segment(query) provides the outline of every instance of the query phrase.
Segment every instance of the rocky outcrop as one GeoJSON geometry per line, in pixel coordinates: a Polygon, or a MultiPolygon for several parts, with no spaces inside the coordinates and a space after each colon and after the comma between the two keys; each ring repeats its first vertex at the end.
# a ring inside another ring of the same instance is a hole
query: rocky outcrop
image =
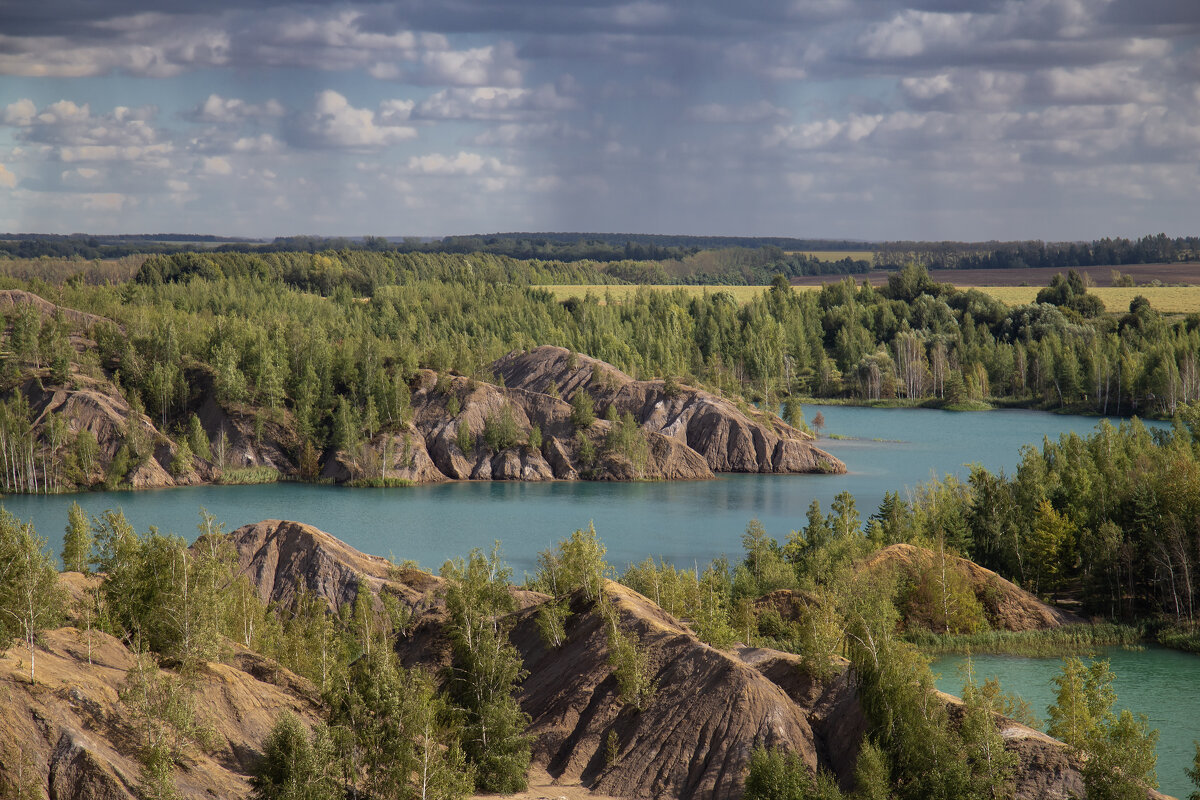
{"type": "Polygon", "coordinates": [[[448,478],[464,480],[573,480],[585,477],[595,480],[692,480],[714,477],[703,458],[682,443],[649,429],[641,432],[646,440],[645,462],[636,464],[627,454],[606,448],[605,442],[612,423],[600,419],[578,435],[571,421],[571,404],[551,395],[476,381],[472,379],[422,371],[412,395],[413,426],[424,435],[426,451],[436,468],[448,478]],[[502,423],[509,425],[517,443],[494,452],[486,442],[488,427],[502,423]],[[535,426],[543,440],[540,448],[529,447],[528,440],[535,426]],[[582,436],[586,436],[593,454],[590,459],[585,458],[582,436]],[[472,445],[464,453],[460,431],[467,433],[472,445]]]}
{"type": "Polygon", "coordinates": [[[106,318],[54,304],[37,295],[21,290],[0,290],[0,314],[7,316],[14,310],[24,307],[31,308],[45,319],[52,319],[57,316],[61,317],[73,328],[87,330],[99,324],[115,324],[106,318]]]}
{"type": "Polygon", "coordinates": [[[700,454],[713,472],[800,473],[846,472],[842,462],[811,444],[811,436],[782,422],[777,418],[737,404],[712,393],[682,385],[670,386],[664,380],[640,381],[602,361],[558,347],[543,346],[524,352],[513,352],[493,363],[493,369],[506,386],[541,393],[556,392],[568,402],[579,390],[591,393],[599,410],[614,406],[619,413],[631,413],[645,430],[673,438],[700,454]]]}
{"type": "Polygon", "coordinates": [[[535,763],[560,781],[579,781],[596,791],[622,797],[732,800],[741,796],[749,755],[756,745],[785,748],[800,754],[813,769],[817,764],[814,736],[804,709],[757,670],[733,655],[702,644],[688,629],[640,594],[611,582],[607,587],[621,630],[637,638],[659,688],[639,712],[623,704],[608,656],[607,623],[596,609],[581,597],[574,598],[566,642],[559,648],[547,648],[537,629],[535,608],[520,615],[511,636],[523,657],[528,674],[518,695],[523,708],[532,718],[535,763]],[[614,761],[605,758],[609,735],[615,735],[619,754],[614,761]]]}
{"type": "Polygon", "coordinates": [[[171,475],[170,468],[178,448],[172,440],[160,433],[148,416],[144,414],[133,420],[131,407],[110,383],[76,375],[73,383],[77,388],[58,386],[43,387],[40,381],[29,380],[20,388],[29,401],[35,434],[45,439],[50,415],[54,414],[66,421],[68,436],[74,437],[86,429],[94,436],[98,446],[95,465],[86,481],[93,482],[103,478],[105,470],[125,444],[130,433],[148,449],[150,456],[132,468],[126,477],[126,482],[134,488],[154,488],[201,483],[211,476],[210,467],[199,459],[193,459],[191,467],[176,475],[171,475]]]}
{"type": "MultiPolygon", "coordinates": [[[[15,647],[0,659],[0,778],[13,779],[22,766],[32,770],[45,795],[54,800],[132,800],[139,795],[138,732],[135,721],[118,698],[119,689],[136,657],[118,640],[101,632],[64,628],[44,632],[37,662],[37,686],[29,686],[27,666],[21,665],[22,651],[15,647]]],[[[269,730],[282,710],[289,710],[310,724],[318,719],[317,692],[302,679],[276,667],[294,685],[290,690],[260,679],[239,668],[235,664],[211,664],[193,676],[202,703],[198,704],[199,721],[213,732],[213,745],[207,752],[197,748],[187,754],[186,767],[174,771],[179,793],[186,798],[241,797],[249,796],[248,774],[269,730]]]]}
{"type": "Polygon", "coordinates": [[[345,605],[351,605],[364,586],[377,595],[386,590],[413,607],[426,601],[442,583],[442,579],[417,569],[400,567],[382,558],[361,553],[330,534],[303,523],[278,520],[266,520],[237,529],[230,535],[238,556],[238,573],[247,575],[256,586],[263,602],[274,602],[286,607],[293,606],[300,585],[328,604],[335,614],[345,605]]]}
{"type": "MultiPolygon", "coordinates": [[[[1086,622],[1081,617],[1048,605],[997,574],[966,559],[947,555],[947,566],[964,575],[983,609],[989,624],[995,629],[1011,631],[1046,629],[1086,622]]],[[[903,543],[887,547],[875,554],[863,567],[869,572],[902,574],[913,580],[923,571],[930,568],[938,556],[932,551],[903,543]]]]}
{"type": "MultiPolygon", "coordinates": [[[[452,480],[692,480],[713,478],[715,472],[842,472],[845,466],[810,443],[808,436],[776,418],[695,388],[671,388],[662,381],[636,381],[606,363],[554,347],[540,347],[527,353],[513,353],[493,364],[501,385],[423,369],[411,381],[411,418],[345,449],[316,454],[305,451],[290,410],[217,401],[212,367],[194,363],[183,364],[183,377],[190,394],[174,419],[156,421],[142,413],[136,420],[129,402],[105,369],[116,369],[115,362],[96,367],[77,359],[55,384],[44,365],[26,362],[20,387],[36,417],[33,430],[39,449],[61,455],[62,439],[50,440],[50,415],[67,421],[67,446],[80,431],[88,430],[98,442],[96,457],[69,476],[56,471],[54,488],[86,488],[103,481],[142,489],[225,481],[233,470],[259,470],[245,474],[254,480],[300,477],[367,485],[423,484],[452,480]],[[601,418],[579,432],[571,420],[570,400],[580,389],[591,392],[600,409],[634,414],[641,443],[609,436],[614,424],[601,418]],[[212,445],[212,454],[179,461],[179,445],[164,432],[181,424],[194,412],[212,445]],[[125,464],[117,456],[132,438],[138,444],[135,463],[125,464]],[[508,426],[502,437],[485,435],[498,419],[508,426]],[[127,467],[112,475],[112,464],[127,467]]],[[[0,309],[30,308],[42,316],[65,320],[75,352],[96,350],[96,331],[120,326],[99,316],[60,307],[25,291],[0,291],[0,309]]]]}

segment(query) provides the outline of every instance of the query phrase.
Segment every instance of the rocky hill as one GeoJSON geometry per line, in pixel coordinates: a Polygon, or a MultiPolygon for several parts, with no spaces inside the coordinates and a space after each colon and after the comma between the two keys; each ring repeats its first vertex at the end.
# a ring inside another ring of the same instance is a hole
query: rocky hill
{"type": "MultiPolygon", "coordinates": [[[[636,639],[658,687],[638,711],[622,702],[608,654],[607,620],[583,595],[572,596],[565,640],[558,648],[547,647],[535,620],[545,596],[514,590],[522,602],[512,617],[511,638],[528,672],[517,697],[532,721],[534,774],[543,784],[538,796],[557,796],[559,783],[573,799],[588,797],[588,790],[611,797],[734,800],[742,795],[750,750],[764,744],[791,749],[810,767],[830,770],[848,787],[866,721],[856,695],[854,676],[844,661],[827,681],[811,678],[796,656],[758,647],[719,651],[699,641],[685,625],[636,592],[610,582],[606,587],[620,631],[636,639]]],[[[30,687],[19,647],[0,657],[0,743],[21,742],[26,761],[0,748],[0,777],[12,780],[19,769],[28,769],[50,800],[84,797],[118,800],[134,797],[137,772],[135,722],[116,693],[135,656],[114,637],[71,627],[46,632],[38,658],[38,685],[30,687]]],[[[415,611],[415,627],[395,642],[404,662],[434,666],[444,663],[446,646],[440,600],[441,580],[415,570],[398,570],[385,560],[362,554],[330,535],[302,523],[268,520],[232,533],[242,570],[256,580],[261,597],[287,603],[299,579],[334,609],[352,600],[363,585],[397,594],[415,611]]],[[[197,676],[204,722],[214,731],[213,746],[193,752],[176,774],[182,797],[247,797],[249,775],[271,725],[284,709],[311,723],[321,714],[313,686],[260,656],[230,644],[227,660],[202,667],[197,676]]],[[[1082,791],[1078,762],[1061,742],[998,716],[996,724],[1008,748],[1020,753],[1016,798],[1068,798],[1082,791]]],[[[62,578],[74,596],[89,582],[77,574],[62,578]]],[[[945,694],[942,699],[956,715],[959,701],[945,694]]]]}
{"type": "Polygon", "coordinates": [[[187,396],[184,411],[159,420],[138,411],[118,386],[116,363],[97,363],[95,355],[102,332],[120,330],[110,320],[52,304],[30,292],[0,291],[0,311],[26,309],[67,328],[69,345],[75,355],[64,373],[38,361],[23,363],[6,394],[28,404],[32,467],[14,478],[6,489],[34,491],[40,482],[52,481],[55,488],[87,487],[102,482],[144,488],[219,482],[250,468],[284,478],[317,478],[336,483],[430,483],[451,480],[691,480],[711,478],[715,472],[844,472],[841,462],[812,445],[809,436],[776,418],[704,391],[657,381],[636,381],[605,362],[551,346],[509,355],[492,364],[497,384],[420,369],[409,382],[410,410],[402,424],[368,437],[351,448],[310,454],[308,465],[291,411],[219,401],[213,367],[195,362],[181,365],[187,396]],[[637,428],[631,438],[603,417],[577,431],[569,401],[581,390],[592,394],[600,418],[609,411],[632,414],[637,428]],[[212,457],[181,450],[182,428],[194,413],[201,423],[212,457]],[[81,440],[85,430],[95,442],[95,453],[81,440]]]}
{"type": "Polygon", "coordinates": [[[665,380],[639,381],[603,361],[557,347],[543,346],[524,352],[514,352],[494,363],[493,368],[506,386],[542,393],[554,391],[569,402],[580,390],[591,393],[599,409],[614,406],[619,413],[631,413],[643,428],[677,440],[702,455],[713,472],[803,473],[846,472],[842,462],[811,444],[813,436],[787,425],[774,416],[738,405],[728,399],[684,385],[671,385],[665,380]]]}

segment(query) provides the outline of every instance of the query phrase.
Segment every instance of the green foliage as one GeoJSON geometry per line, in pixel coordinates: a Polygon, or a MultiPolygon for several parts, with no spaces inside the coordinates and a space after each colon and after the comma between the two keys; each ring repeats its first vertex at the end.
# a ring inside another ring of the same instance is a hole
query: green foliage
{"type": "Polygon", "coordinates": [[[441,574],[447,580],[446,601],[448,625],[454,656],[449,676],[449,694],[462,715],[462,747],[468,761],[475,766],[475,789],[490,792],[514,792],[524,790],[530,758],[530,740],[525,732],[529,719],[520,709],[513,695],[515,685],[524,675],[520,655],[506,637],[509,621],[503,616],[514,609],[514,601],[508,590],[510,571],[501,563],[498,543],[488,556],[475,549],[467,559],[445,563],[441,574]]]}
{"type": "Polygon", "coordinates": [[[59,623],[66,603],[66,592],[59,586],[54,556],[47,550],[45,540],[37,535],[31,523],[24,523],[0,506],[0,652],[7,650],[14,640],[19,638],[27,648],[29,657],[29,677],[31,685],[35,681],[36,651],[37,638],[42,631],[59,623]]]}
{"type": "Polygon", "coordinates": [[[744,796],[745,800],[833,800],[842,796],[828,774],[819,773],[814,781],[807,766],[799,755],[783,750],[757,747],[751,752],[744,796]]]}
{"type": "Polygon", "coordinates": [[[535,423],[532,427],[528,436],[527,446],[532,451],[541,451],[543,444],[543,435],[540,426],[535,423]]]}
{"type": "Polygon", "coordinates": [[[565,627],[570,615],[570,608],[568,603],[561,599],[555,599],[544,602],[540,607],[537,616],[537,626],[543,641],[548,648],[558,648],[564,644],[567,636],[565,627]]]}
{"type": "Polygon", "coordinates": [[[617,612],[606,599],[600,610],[607,623],[608,663],[613,669],[613,675],[616,680],[620,697],[628,705],[639,711],[643,711],[658,689],[658,684],[654,677],[647,655],[636,635],[628,633],[621,629],[617,612]]]}
{"type": "Polygon", "coordinates": [[[177,444],[175,452],[170,463],[170,470],[172,475],[178,477],[191,471],[192,467],[193,454],[186,438],[177,444]]]}
{"type": "Polygon", "coordinates": [[[198,416],[194,414],[189,419],[187,435],[187,442],[193,453],[206,460],[211,460],[212,456],[210,442],[198,416]]]}
{"type": "Polygon", "coordinates": [[[594,406],[594,399],[587,389],[581,388],[576,391],[571,400],[571,409],[570,419],[575,428],[579,431],[584,431],[593,424],[596,418],[594,406]]]}
{"type": "Polygon", "coordinates": [[[68,519],[63,542],[62,562],[65,570],[85,573],[89,571],[88,563],[94,538],[88,517],[78,502],[72,502],[68,512],[68,519]]]}
{"type": "Polygon", "coordinates": [[[460,451],[465,455],[470,456],[474,451],[475,443],[473,438],[467,421],[464,419],[459,421],[457,428],[457,432],[456,443],[460,451]]]}
{"type": "Polygon", "coordinates": [[[529,587],[560,598],[579,589],[588,601],[595,602],[602,597],[605,580],[610,577],[612,570],[605,560],[606,548],[597,535],[593,524],[589,523],[588,528],[575,530],[568,538],[559,541],[554,548],[540,552],[537,559],[538,571],[529,587]]]}
{"type": "Polygon", "coordinates": [[[344,795],[337,769],[336,755],[330,734],[323,724],[315,725],[310,735],[299,718],[286,710],[280,715],[263,745],[262,757],[255,766],[250,782],[254,800],[340,800],[344,795]]]}
{"type": "Polygon", "coordinates": [[[155,800],[167,800],[179,797],[174,780],[174,768],[192,746],[208,747],[213,739],[211,731],[198,720],[194,688],[184,681],[160,669],[148,654],[139,654],[136,664],[128,671],[119,691],[119,697],[132,719],[139,739],[140,782],[141,796],[155,800]]]}
{"type": "MultiPolygon", "coordinates": [[[[161,535],[155,528],[143,535],[138,535],[120,512],[108,511],[94,521],[96,544],[93,564],[107,575],[101,587],[101,600],[113,630],[130,642],[178,660],[188,669],[217,656],[220,640],[220,622],[236,557],[224,534],[207,532],[190,551],[181,537],[161,535]]],[[[211,530],[211,519],[200,524],[211,530]]]]}
{"type": "Polygon", "coordinates": [[[484,422],[483,437],[489,448],[494,452],[499,452],[515,446],[522,442],[523,434],[510,404],[506,401],[499,410],[485,418],[484,422]]]}
{"type": "Polygon", "coordinates": [[[1019,764],[1017,753],[1006,750],[1004,740],[998,729],[996,716],[1005,710],[998,696],[998,683],[978,686],[968,665],[968,674],[962,690],[963,714],[959,724],[959,731],[964,747],[970,774],[971,793],[973,797],[997,799],[1013,796],[1015,775],[1019,764]]]}
{"type": "Polygon", "coordinates": [[[639,423],[629,412],[623,414],[612,423],[605,437],[604,448],[609,455],[617,456],[629,462],[633,468],[634,474],[640,477],[644,472],[649,460],[649,444],[639,423]]]}
{"type": "Polygon", "coordinates": [[[1112,685],[1114,677],[1107,660],[1095,660],[1086,666],[1078,657],[1065,658],[1062,672],[1054,680],[1057,687],[1056,701],[1049,709],[1050,724],[1048,730],[1051,735],[1061,739],[1078,752],[1086,754],[1082,771],[1089,798],[1108,800],[1128,800],[1145,797],[1146,789],[1158,787],[1155,772],[1158,731],[1150,729],[1146,717],[1123,710],[1118,714],[1113,711],[1116,695],[1112,685]]]}
{"type": "MultiPolygon", "coordinates": [[[[1200,789],[1200,742],[1194,742],[1195,752],[1192,767],[1186,769],[1186,773],[1193,785],[1200,789]]],[[[1200,800],[1200,791],[1194,791],[1189,794],[1188,800],[1200,800]]]]}

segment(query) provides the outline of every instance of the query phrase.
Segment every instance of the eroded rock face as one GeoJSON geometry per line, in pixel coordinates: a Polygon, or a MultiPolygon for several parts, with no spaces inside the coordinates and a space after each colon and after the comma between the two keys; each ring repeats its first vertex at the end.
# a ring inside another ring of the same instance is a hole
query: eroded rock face
{"type": "Polygon", "coordinates": [[[585,433],[595,454],[594,460],[585,464],[580,438],[571,422],[571,406],[567,402],[544,393],[493,385],[458,376],[445,376],[426,371],[421,373],[412,397],[415,428],[424,435],[427,451],[435,467],[448,478],[464,480],[574,480],[584,477],[595,480],[635,480],[644,479],[691,480],[712,478],[713,474],[702,457],[685,444],[653,430],[642,430],[649,447],[645,464],[636,465],[622,454],[607,451],[604,442],[612,423],[598,419],[585,433]],[[494,453],[487,445],[485,434],[488,425],[507,416],[521,443],[494,453]],[[540,450],[526,445],[535,425],[544,440],[540,450]],[[472,443],[468,453],[462,451],[460,430],[468,434],[472,443]]]}
{"type": "Polygon", "coordinates": [[[805,714],[784,691],[735,656],[700,643],[691,632],[644,597],[624,587],[609,582],[608,589],[623,631],[637,638],[658,683],[658,691],[640,712],[625,706],[608,660],[606,622],[584,598],[575,597],[564,646],[548,649],[537,630],[535,608],[520,615],[511,636],[530,671],[518,695],[523,708],[532,718],[535,763],[562,781],[579,781],[595,791],[621,797],[656,798],[740,798],[750,753],[756,744],[781,747],[800,753],[811,768],[817,765],[813,734],[805,714]],[[608,764],[605,753],[610,732],[617,736],[620,757],[608,764]]]}
{"type": "MultiPolygon", "coordinates": [[[[30,687],[20,651],[15,648],[0,658],[0,738],[0,776],[12,779],[22,756],[30,762],[45,795],[55,800],[132,800],[140,795],[137,790],[139,776],[137,724],[117,697],[119,689],[136,657],[118,640],[102,632],[63,628],[45,632],[37,663],[38,686],[30,687]]],[[[248,797],[248,775],[263,742],[281,712],[288,710],[310,725],[320,717],[316,691],[302,679],[280,668],[275,671],[296,685],[291,691],[261,680],[233,665],[211,664],[196,674],[200,718],[214,733],[214,747],[206,753],[197,748],[188,753],[186,769],[177,769],[174,774],[180,794],[185,798],[248,797]]]]}
{"type": "Polygon", "coordinates": [[[678,440],[701,455],[711,470],[718,472],[800,473],[823,472],[846,472],[842,462],[811,444],[811,437],[773,417],[745,408],[711,393],[685,386],[670,389],[663,380],[639,381],[604,362],[557,347],[543,345],[526,352],[513,352],[492,364],[506,386],[544,393],[555,389],[567,402],[580,390],[593,394],[598,410],[613,406],[621,413],[631,413],[645,429],[678,440]]]}
{"type": "Polygon", "coordinates": [[[239,557],[238,572],[247,575],[256,586],[263,602],[276,602],[288,608],[294,603],[300,581],[312,593],[326,601],[333,612],[353,603],[363,585],[377,595],[386,589],[415,607],[442,585],[441,579],[419,570],[397,567],[385,559],[361,553],[333,536],[312,526],[297,522],[278,520],[266,520],[241,527],[230,535],[239,557]]]}

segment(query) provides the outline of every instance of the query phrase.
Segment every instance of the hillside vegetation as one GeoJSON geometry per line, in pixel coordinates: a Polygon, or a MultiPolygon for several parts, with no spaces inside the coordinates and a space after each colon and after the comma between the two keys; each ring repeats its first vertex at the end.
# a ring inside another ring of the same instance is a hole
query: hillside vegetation
{"type": "Polygon", "coordinates": [[[86,571],[54,575],[33,531],[0,514],[0,555],[24,548],[31,554],[28,574],[42,576],[31,601],[46,612],[32,622],[33,638],[0,658],[1,787],[20,796],[175,797],[463,798],[473,792],[523,791],[531,771],[615,797],[735,800],[781,782],[794,784],[797,797],[989,798],[1062,796],[1103,787],[1152,798],[1153,737],[1137,719],[1129,729],[1100,697],[1086,732],[1064,744],[1010,717],[1027,716],[993,685],[967,680],[962,701],[936,692],[925,660],[900,636],[898,583],[881,580],[861,558],[842,559],[866,541],[854,530],[807,550],[792,577],[811,582],[811,602],[796,630],[813,629],[789,642],[779,638],[780,616],[773,606],[742,602],[771,568],[752,529],[743,562],[696,571],[645,565],[616,584],[595,531],[577,531],[539,556],[540,569],[526,588],[513,587],[497,549],[445,563],[438,576],[357,552],[328,534],[300,523],[268,520],[225,534],[203,513],[196,542],[132,529],[118,511],[90,520],[74,515],[65,556],[86,571]],[[1122,734],[1123,761],[1104,748],[1122,734]]]}

